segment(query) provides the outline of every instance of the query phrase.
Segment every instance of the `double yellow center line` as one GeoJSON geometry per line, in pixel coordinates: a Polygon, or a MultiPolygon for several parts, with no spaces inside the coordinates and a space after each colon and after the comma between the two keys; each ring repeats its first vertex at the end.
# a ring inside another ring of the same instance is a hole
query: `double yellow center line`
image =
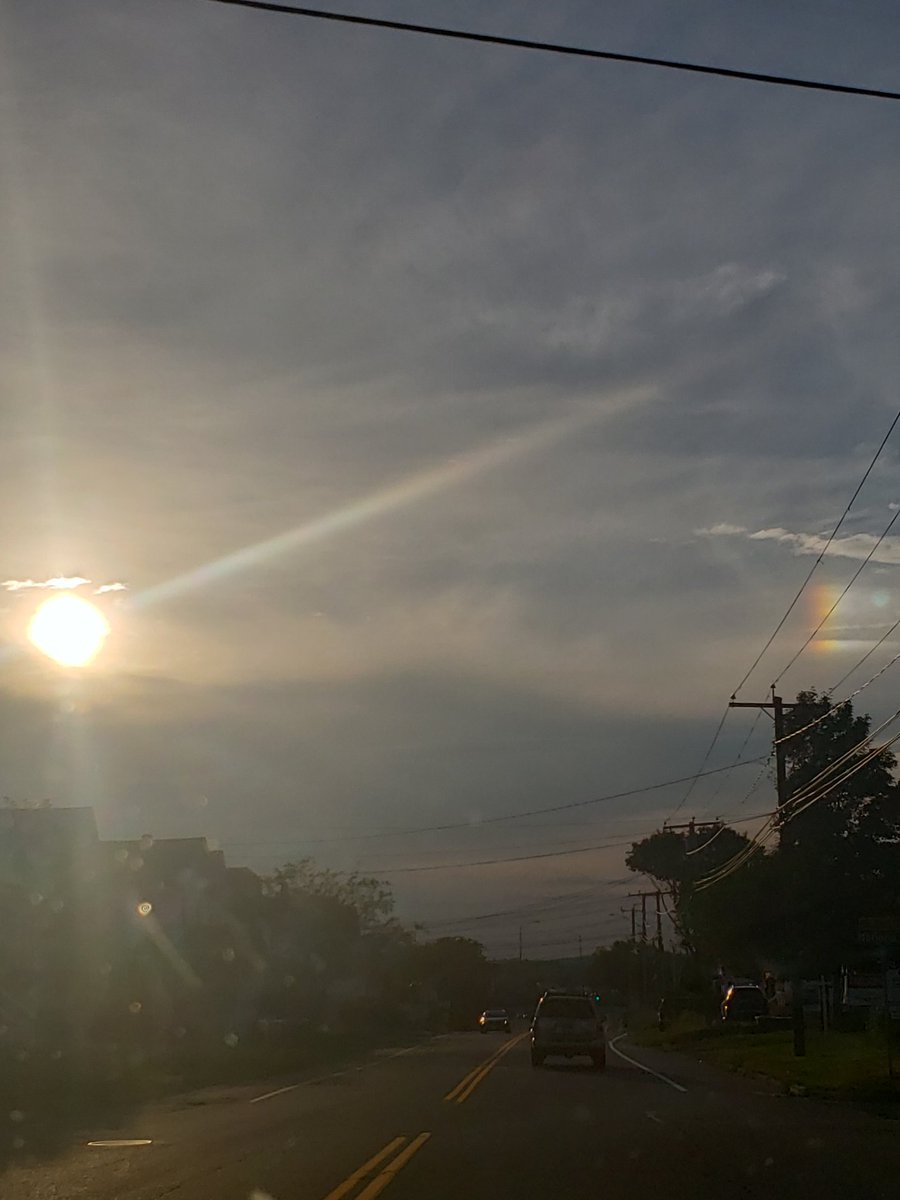
{"type": "Polygon", "coordinates": [[[371,1200],[390,1184],[395,1177],[432,1135],[428,1132],[423,1132],[413,1139],[404,1149],[400,1149],[407,1140],[405,1136],[397,1136],[330,1192],[324,1200],[341,1200],[346,1196],[381,1164],[388,1160],[387,1165],[356,1195],[356,1200],[371,1200]]]}
{"type": "Polygon", "coordinates": [[[467,1099],[503,1057],[528,1035],[528,1030],[518,1036],[508,1040],[490,1057],[470,1072],[444,1097],[445,1101],[461,1104],[467,1099]]]}
{"type": "MultiPolygon", "coordinates": [[[[409,1141],[405,1135],[395,1137],[328,1193],[324,1200],[343,1200],[353,1194],[355,1200],[373,1200],[391,1183],[431,1136],[431,1132],[422,1132],[409,1141]]],[[[467,1099],[503,1057],[528,1035],[527,1031],[517,1037],[508,1039],[494,1053],[472,1070],[444,1097],[445,1101],[461,1104],[467,1099]]]]}

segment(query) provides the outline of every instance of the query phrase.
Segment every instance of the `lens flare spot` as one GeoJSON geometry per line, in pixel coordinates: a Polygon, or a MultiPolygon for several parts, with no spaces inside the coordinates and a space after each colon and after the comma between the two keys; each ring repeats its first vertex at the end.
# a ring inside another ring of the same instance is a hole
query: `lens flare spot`
{"type": "Polygon", "coordinates": [[[49,598],[35,611],[28,628],[28,636],[33,645],[49,658],[64,666],[84,666],[94,658],[101,648],[109,632],[109,625],[101,610],[86,600],[69,592],[49,598]]]}

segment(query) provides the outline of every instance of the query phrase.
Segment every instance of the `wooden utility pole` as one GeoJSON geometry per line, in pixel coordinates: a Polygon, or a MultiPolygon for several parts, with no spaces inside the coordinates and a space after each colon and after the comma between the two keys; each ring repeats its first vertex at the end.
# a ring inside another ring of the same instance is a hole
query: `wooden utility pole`
{"type": "MultiPolygon", "coordinates": [[[[729,708],[754,708],[772,712],[776,769],[777,806],[780,812],[788,802],[786,760],[784,745],[784,709],[797,707],[797,703],[785,703],[781,697],[775,694],[775,689],[773,684],[771,700],[762,702],[739,702],[732,697],[729,708]]],[[[805,1019],[803,1005],[802,984],[799,963],[796,962],[791,980],[793,1043],[794,1057],[804,1057],[806,1052],[805,1019]]],[[[795,954],[799,958],[799,945],[795,954]]],[[[794,914],[785,914],[789,919],[794,914]]]]}
{"type": "Polygon", "coordinates": [[[699,844],[699,837],[706,832],[714,835],[724,822],[716,820],[697,822],[693,817],[689,822],[681,824],[664,824],[663,832],[674,832],[687,831],[687,849],[696,850],[699,844]]]}
{"type": "MultiPolygon", "coordinates": [[[[633,945],[636,941],[636,905],[633,904],[630,909],[631,931],[630,940],[633,945]]],[[[623,913],[630,910],[622,908],[619,910],[623,913]]]]}
{"type": "MultiPolygon", "coordinates": [[[[656,936],[654,940],[658,950],[663,951],[662,918],[662,890],[656,889],[652,891],[644,891],[629,894],[628,898],[639,899],[641,903],[641,944],[642,950],[639,955],[641,971],[641,989],[642,999],[646,1001],[648,982],[647,976],[648,960],[646,949],[648,941],[648,923],[647,902],[652,896],[655,900],[656,922],[656,936]]],[[[663,984],[663,960],[661,956],[654,965],[658,975],[658,983],[663,984]]],[[[636,906],[632,906],[632,943],[635,941],[634,923],[636,906]]]]}
{"type": "Polygon", "coordinates": [[[656,933],[657,947],[661,953],[664,948],[663,944],[662,921],[662,896],[660,891],[656,891],[656,933]]]}
{"type": "Polygon", "coordinates": [[[758,702],[738,702],[733,697],[729,704],[729,708],[752,708],[772,711],[774,726],[774,745],[776,764],[776,779],[777,801],[780,810],[789,800],[787,793],[786,757],[784,746],[784,710],[797,707],[798,703],[785,703],[781,697],[775,694],[773,686],[771,700],[758,702]]]}
{"type": "MultiPolygon", "coordinates": [[[[656,925],[656,943],[659,949],[663,950],[662,921],[662,890],[658,890],[627,894],[629,898],[641,900],[641,941],[646,944],[648,931],[647,912],[647,900],[651,897],[655,899],[656,925]]],[[[632,940],[635,940],[634,920],[635,906],[632,906],[632,940]]]]}

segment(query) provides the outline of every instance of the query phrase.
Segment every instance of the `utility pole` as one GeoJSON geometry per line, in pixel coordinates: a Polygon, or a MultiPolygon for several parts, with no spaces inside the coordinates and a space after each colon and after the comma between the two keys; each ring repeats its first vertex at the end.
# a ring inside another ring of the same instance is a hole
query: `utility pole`
{"type": "Polygon", "coordinates": [[[581,934],[579,932],[578,937],[578,941],[579,959],[583,959],[583,939],[581,934]]]}
{"type": "Polygon", "coordinates": [[[523,928],[521,924],[518,927],[518,961],[521,963],[523,959],[523,928]]]}
{"type": "Polygon", "coordinates": [[[781,697],[775,694],[773,685],[771,700],[756,702],[739,702],[732,697],[728,708],[752,708],[766,711],[771,710],[774,724],[774,744],[776,763],[776,783],[778,806],[780,810],[788,801],[787,789],[786,758],[783,740],[785,735],[784,724],[784,710],[798,707],[798,703],[785,703],[781,697]]]}
{"type": "MultiPolygon", "coordinates": [[[[630,918],[631,926],[630,945],[632,953],[629,955],[627,973],[627,1003],[629,1010],[635,1003],[636,990],[634,978],[636,964],[634,960],[637,949],[636,928],[636,906],[633,902],[630,909],[630,918]]],[[[624,914],[627,910],[623,907],[619,910],[624,914]]],[[[625,1020],[627,1026],[627,1012],[625,1020]]]]}
{"type": "MultiPolygon", "coordinates": [[[[774,726],[774,747],[775,751],[777,804],[779,813],[788,802],[787,785],[786,758],[784,746],[784,710],[799,706],[794,703],[785,703],[781,696],[776,695],[773,684],[771,700],[761,702],[739,702],[732,697],[728,708],[756,708],[767,712],[771,710],[774,726]]],[[[791,978],[793,1045],[795,1057],[805,1057],[806,1045],[801,972],[797,961],[791,978]]],[[[797,944],[794,958],[799,958],[800,949],[797,944]]]]}
{"type": "Polygon", "coordinates": [[[661,891],[656,891],[656,938],[658,950],[662,952],[664,948],[663,944],[662,921],[662,900],[661,891]]]}
{"type": "MultiPolygon", "coordinates": [[[[656,941],[659,949],[663,949],[662,932],[662,890],[658,890],[627,894],[629,898],[641,900],[641,939],[642,943],[647,943],[647,900],[651,897],[655,898],[656,914],[656,941]]],[[[635,906],[632,906],[632,940],[635,940],[634,918],[635,906]]]]}
{"type": "Polygon", "coordinates": [[[630,940],[633,945],[636,941],[636,905],[633,904],[630,909],[620,908],[620,912],[624,913],[630,910],[631,928],[630,940]]]}
{"type": "Polygon", "coordinates": [[[717,820],[698,822],[693,817],[689,822],[681,824],[664,824],[663,832],[672,832],[687,831],[686,843],[689,850],[694,850],[698,849],[700,835],[708,832],[713,836],[722,825],[722,821],[717,820]]]}
{"type": "MultiPolygon", "coordinates": [[[[641,903],[641,950],[639,954],[641,974],[641,999],[646,1002],[648,986],[648,958],[646,953],[648,941],[648,924],[647,901],[651,897],[655,898],[656,910],[656,935],[655,942],[658,949],[662,951],[663,947],[662,928],[662,909],[661,904],[662,892],[658,889],[651,891],[643,891],[636,893],[628,894],[628,898],[639,899],[641,903]]],[[[634,923],[636,906],[632,906],[632,942],[635,942],[634,923]]],[[[662,971],[662,957],[658,962],[660,976],[662,971]]],[[[663,983],[661,978],[656,982],[663,983]]]]}

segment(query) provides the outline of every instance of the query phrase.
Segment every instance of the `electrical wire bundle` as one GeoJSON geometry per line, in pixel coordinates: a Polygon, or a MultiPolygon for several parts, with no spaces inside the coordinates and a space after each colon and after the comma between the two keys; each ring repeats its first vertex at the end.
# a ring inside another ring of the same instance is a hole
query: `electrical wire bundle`
{"type": "MultiPolygon", "coordinates": [[[[900,740],[900,731],[891,736],[885,743],[873,746],[873,739],[900,717],[899,708],[880,725],[834,761],[821,770],[780,808],[771,815],[749,843],[725,863],[699,880],[694,886],[694,891],[704,891],[727,878],[768,845],[769,839],[805,811],[831,794],[900,740]],[[841,773],[835,775],[857,755],[862,755],[841,773]]],[[[783,742],[806,731],[834,710],[834,706],[814,721],[784,738],[783,742]]],[[[709,839],[702,849],[714,839],[709,839]]]]}

